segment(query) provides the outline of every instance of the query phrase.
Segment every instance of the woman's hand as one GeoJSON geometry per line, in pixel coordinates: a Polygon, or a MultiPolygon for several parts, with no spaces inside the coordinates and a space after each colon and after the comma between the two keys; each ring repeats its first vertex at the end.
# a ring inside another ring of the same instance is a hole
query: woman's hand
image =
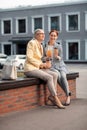
{"type": "Polygon", "coordinates": [[[40,64],[39,68],[42,69],[47,68],[47,67],[46,63],[41,63],[43,64],[40,64]]]}
{"type": "Polygon", "coordinates": [[[49,60],[50,61],[46,61],[46,64],[47,68],[51,68],[51,61],[49,60]]]}
{"type": "Polygon", "coordinates": [[[54,57],[59,60],[61,60],[61,57],[59,56],[54,57]]]}
{"type": "Polygon", "coordinates": [[[51,61],[46,61],[46,63],[44,63],[40,64],[40,67],[38,68],[43,69],[47,69],[51,67],[51,61]]]}

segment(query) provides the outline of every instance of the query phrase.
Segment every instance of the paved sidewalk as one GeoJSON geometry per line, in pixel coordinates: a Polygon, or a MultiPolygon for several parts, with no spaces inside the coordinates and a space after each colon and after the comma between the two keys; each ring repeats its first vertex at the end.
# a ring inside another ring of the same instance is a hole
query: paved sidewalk
{"type": "Polygon", "coordinates": [[[41,107],[37,109],[29,111],[14,113],[7,115],[4,116],[0,118],[0,130],[87,130],[87,99],[77,99],[72,101],[70,106],[66,106],[68,107],[65,109],[58,109],[52,106],[49,106],[41,107]]]}
{"type": "Polygon", "coordinates": [[[80,72],[79,73],[79,78],[76,79],[77,83],[76,81],[76,88],[77,98],[87,98],[87,64],[67,64],[68,67],[70,71],[80,72]]]}

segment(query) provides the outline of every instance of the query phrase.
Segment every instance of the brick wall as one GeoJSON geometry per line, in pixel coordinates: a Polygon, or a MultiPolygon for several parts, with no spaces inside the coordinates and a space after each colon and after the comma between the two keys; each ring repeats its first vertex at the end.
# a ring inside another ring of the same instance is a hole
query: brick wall
{"type": "MultiPolygon", "coordinates": [[[[43,106],[41,105],[46,105],[44,104],[48,101],[47,100],[49,93],[48,88],[43,86],[43,85],[34,85],[30,86],[19,88],[12,89],[0,91],[0,115],[2,115],[10,112],[21,111],[28,110],[38,107],[39,105],[43,106]]],[[[71,99],[75,99],[76,97],[76,79],[72,79],[74,80],[68,80],[70,88],[72,94],[71,99]]],[[[65,97],[66,97],[62,89],[58,86],[57,89],[58,87],[58,96],[60,99],[60,100],[64,102],[65,101],[65,97]]]]}

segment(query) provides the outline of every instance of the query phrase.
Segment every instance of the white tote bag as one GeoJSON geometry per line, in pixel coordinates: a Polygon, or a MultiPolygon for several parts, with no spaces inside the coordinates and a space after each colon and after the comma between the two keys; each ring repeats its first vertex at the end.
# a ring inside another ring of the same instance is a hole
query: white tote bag
{"type": "Polygon", "coordinates": [[[2,73],[2,79],[16,79],[17,77],[17,69],[15,65],[13,64],[6,64],[3,66],[2,73]]]}

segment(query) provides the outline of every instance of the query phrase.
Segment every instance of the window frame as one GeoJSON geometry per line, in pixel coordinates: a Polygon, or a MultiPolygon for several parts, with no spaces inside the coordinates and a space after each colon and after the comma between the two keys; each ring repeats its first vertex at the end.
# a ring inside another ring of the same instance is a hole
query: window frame
{"type": "Polygon", "coordinates": [[[85,60],[87,60],[87,39],[85,39],[85,60]]]}
{"type": "Polygon", "coordinates": [[[33,34],[35,30],[34,29],[34,19],[37,18],[42,18],[42,28],[44,31],[44,16],[42,15],[36,15],[31,17],[33,18],[30,20],[32,20],[31,24],[32,22],[32,32],[33,34]]]}
{"type": "Polygon", "coordinates": [[[59,22],[60,30],[57,31],[60,32],[62,31],[62,21],[61,14],[51,14],[49,15],[48,16],[48,30],[50,33],[51,29],[51,17],[59,17],[59,22]]]}
{"type": "Polygon", "coordinates": [[[76,61],[80,60],[80,40],[78,39],[73,39],[71,40],[66,40],[66,60],[75,61],[78,60],[76,61]],[[68,52],[69,45],[69,41],[71,44],[71,42],[75,43],[74,42],[76,43],[77,41],[78,45],[78,59],[74,59],[76,60],[72,59],[70,60],[69,57],[69,50],[68,52]]]}
{"type": "Polygon", "coordinates": [[[87,11],[85,11],[85,29],[87,32],[87,11]]]}
{"type": "Polygon", "coordinates": [[[1,19],[1,34],[4,35],[12,35],[13,31],[12,22],[12,18],[3,18],[5,19],[1,19]],[[11,32],[9,33],[4,33],[4,21],[8,21],[9,19],[11,26],[10,24],[11,29],[10,27],[11,32]]]}
{"type": "Polygon", "coordinates": [[[79,32],[80,30],[80,12],[69,12],[71,13],[66,13],[66,31],[69,32],[79,32]],[[71,15],[78,15],[78,30],[69,30],[69,25],[68,16],[70,16],[71,15]]]}
{"type": "Polygon", "coordinates": [[[16,34],[20,34],[18,35],[23,34],[27,34],[28,32],[28,18],[26,17],[16,17],[16,34]],[[25,25],[26,25],[25,29],[26,31],[22,33],[19,32],[18,25],[18,20],[24,20],[25,18],[25,25]]]}
{"type": "Polygon", "coordinates": [[[10,45],[11,47],[11,55],[13,51],[12,42],[1,42],[1,52],[4,53],[5,53],[4,46],[5,45],[10,45]]]}

